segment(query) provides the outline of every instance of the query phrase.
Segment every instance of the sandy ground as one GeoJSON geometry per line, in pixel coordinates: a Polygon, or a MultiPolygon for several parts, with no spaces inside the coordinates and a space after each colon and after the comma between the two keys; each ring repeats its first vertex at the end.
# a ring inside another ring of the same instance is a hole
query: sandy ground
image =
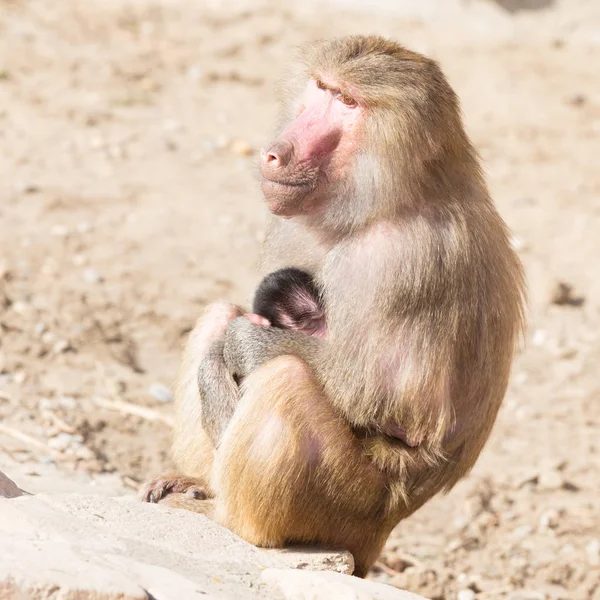
{"type": "Polygon", "coordinates": [[[294,46],[312,38],[354,32],[380,32],[439,59],[462,100],[467,127],[484,159],[493,195],[515,235],[514,242],[526,265],[530,287],[530,325],[496,429],[473,474],[447,496],[436,499],[396,529],[372,577],[437,599],[510,598],[514,600],[600,600],[600,277],[600,5],[597,1],[543,2],[379,2],[377,11],[343,0],[327,5],[273,2],[236,3],[155,1],[0,0],[0,468],[31,489],[135,488],[139,482],[168,468],[170,388],[176,375],[182,341],[205,304],[218,298],[247,303],[256,282],[255,268],[265,217],[256,177],[256,151],[273,133],[277,81],[294,46]],[[510,10],[527,5],[541,10],[510,10]]]}

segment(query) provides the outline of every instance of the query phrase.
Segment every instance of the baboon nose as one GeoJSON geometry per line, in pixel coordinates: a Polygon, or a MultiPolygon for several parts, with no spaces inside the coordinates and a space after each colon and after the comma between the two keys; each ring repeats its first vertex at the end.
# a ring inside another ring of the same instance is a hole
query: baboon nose
{"type": "Polygon", "coordinates": [[[284,167],[288,165],[293,155],[293,147],[291,143],[285,140],[281,140],[274,143],[271,147],[266,150],[261,150],[261,158],[262,166],[271,169],[276,169],[284,167]]]}

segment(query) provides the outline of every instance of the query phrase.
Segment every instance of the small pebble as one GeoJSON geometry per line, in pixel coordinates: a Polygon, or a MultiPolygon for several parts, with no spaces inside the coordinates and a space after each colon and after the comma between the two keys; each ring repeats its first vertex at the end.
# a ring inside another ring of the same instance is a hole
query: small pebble
{"type": "Polygon", "coordinates": [[[550,509],[541,514],[539,524],[542,529],[554,529],[558,527],[560,515],[558,510],[554,509],[550,509]]]}
{"type": "Polygon", "coordinates": [[[57,224],[52,227],[50,231],[51,235],[55,236],[56,237],[64,237],[68,236],[70,232],[68,227],[64,225],[57,224]]]}
{"type": "Polygon", "coordinates": [[[532,340],[533,345],[538,346],[542,346],[547,342],[548,336],[546,331],[539,329],[538,329],[534,332],[532,340]]]}
{"type": "Polygon", "coordinates": [[[569,360],[577,357],[579,351],[575,348],[569,347],[565,347],[557,349],[556,354],[557,358],[565,360],[569,360]]]}
{"type": "Polygon", "coordinates": [[[41,270],[43,274],[49,276],[55,276],[58,270],[58,265],[56,260],[50,257],[43,263],[41,270]]]}
{"type": "Polygon", "coordinates": [[[46,324],[43,322],[38,322],[35,326],[33,331],[35,336],[35,337],[39,338],[46,332],[47,328],[46,324]]]}
{"type": "Polygon", "coordinates": [[[173,401],[173,395],[170,389],[166,386],[160,383],[156,382],[151,384],[148,390],[149,395],[160,402],[165,403],[169,403],[173,401]]]}
{"type": "Polygon", "coordinates": [[[53,344],[56,338],[55,334],[50,331],[46,331],[42,334],[41,339],[42,343],[49,345],[53,344]]]}
{"type": "Polygon", "coordinates": [[[205,71],[200,65],[196,64],[191,65],[187,72],[187,77],[193,81],[197,81],[201,79],[204,75],[205,71]]]}
{"type": "Polygon", "coordinates": [[[79,434],[72,434],[64,432],[53,437],[48,440],[48,445],[52,448],[60,451],[64,451],[71,448],[78,448],[83,442],[83,437],[79,434]]]}
{"type": "Polygon", "coordinates": [[[585,549],[588,561],[591,566],[600,566],[600,538],[591,541],[587,544],[585,549]]]}
{"type": "Polygon", "coordinates": [[[563,282],[558,282],[552,292],[550,299],[553,304],[560,306],[567,306],[578,307],[584,304],[585,300],[583,296],[575,294],[573,286],[571,284],[563,282]]]}
{"type": "Polygon", "coordinates": [[[53,408],[54,407],[54,403],[51,399],[43,397],[39,399],[38,404],[40,411],[49,410],[53,408]]]}
{"type": "Polygon", "coordinates": [[[154,78],[150,77],[145,77],[140,80],[140,86],[143,91],[148,92],[155,92],[160,89],[160,85],[154,78]]]}
{"type": "Polygon", "coordinates": [[[83,278],[87,283],[94,284],[99,283],[103,281],[103,277],[96,269],[92,267],[87,267],[83,272],[83,278]]]}
{"type": "Polygon", "coordinates": [[[560,554],[563,555],[572,555],[576,550],[575,546],[572,544],[567,544],[563,546],[562,546],[560,550],[560,554]]]}
{"type": "Polygon", "coordinates": [[[75,449],[75,455],[78,459],[85,460],[91,460],[95,458],[94,452],[86,446],[82,445],[75,449]]]}
{"type": "Polygon", "coordinates": [[[168,119],[163,122],[163,130],[166,132],[174,133],[182,130],[182,124],[178,121],[174,119],[168,119]]]}
{"type": "Polygon", "coordinates": [[[227,226],[232,224],[234,220],[233,215],[225,213],[226,214],[222,214],[217,217],[217,221],[220,225],[224,225],[227,226]]]}
{"type": "Polygon", "coordinates": [[[530,421],[533,414],[533,410],[531,406],[526,405],[524,406],[519,406],[515,411],[515,418],[519,421],[530,421]]]}
{"type": "Polygon", "coordinates": [[[146,36],[150,36],[155,33],[156,29],[156,28],[155,24],[151,21],[147,20],[145,20],[140,23],[139,31],[141,35],[146,36]]]}
{"type": "Polygon", "coordinates": [[[523,525],[518,527],[511,532],[511,537],[518,539],[525,539],[533,533],[533,528],[528,525],[523,525]]]}
{"type": "Polygon", "coordinates": [[[64,408],[73,409],[77,407],[77,403],[75,399],[73,397],[67,396],[62,396],[57,399],[57,403],[64,408]]]}
{"type": "Polygon", "coordinates": [[[560,585],[554,584],[547,584],[545,585],[541,585],[539,591],[544,594],[545,600],[568,600],[571,596],[568,590],[564,587],[560,585]]]}
{"type": "Polygon", "coordinates": [[[17,313],[22,315],[26,314],[29,310],[31,306],[27,303],[22,301],[15,301],[11,306],[12,310],[17,313]]]}
{"type": "Polygon", "coordinates": [[[97,150],[101,149],[106,146],[106,141],[102,136],[96,135],[95,136],[91,136],[89,140],[89,144],[91,148],[97,150]]]}
{"type": "Polygon", "coordinates": [[[587,102],[587,100],[586,96],[580,93],[576,93],[567,99],[567,103],[572,106],[576,107],[580,107],[584,106],[587,102]]]}
{"type": "Polygon", "coordinates": [[[520,385],[522,385],[526,383],[529,379],[529,375],[527,372],[523,371],[519,371],[513,376],[513,380],[515,384],[520,385]]]}
{"type": "Polygon", "coordinates": [[[40,188],[36,184],[29,182],[20,181],[15,184],[15,188],[18,192],[26,194],[31,194],[39,192],[40,188]]]}
{"type": "Polygon", "coordinates": [[[230,147],[231,152],[237,155],[242,156],[247,156],[245,157],[251,156],[254,152],[253,146],[247,142],[243,140],[235,140],[231,142],[230,147]]]}
{"type": "Polygon", "coordinates": [[[475,600],[476,596],[475,592],[472,590],[468,589],[464,589],[464,590],[459,591],[457,595],[457,600],[475,600]]]}
{"type": "Polygon", "coordinates": [[[69,350],[70,345],[68,341],[64,339],[59,339],[53,346],[52,350],[55,354],[59,354],[65,352],[68,348],[69,350]]]}
{"type": "Polygon", "coordinates": [[[214,144],[215,148],[221,150],[226,148],[231,144],[230,140],[227,136],[223,135],[219,135],[214,141],[214,144]]]}
{"type": "Polygon", "coordinates": [[[122,146],[118,144],[113,144],[107,147],[107,154],[110,158],[118,160],[125,158],[125,152],[122,146]]]}
{"type": "Polygon", "coordinates": [[[561,488],[564,484],[564,480],[560,473],[554,470],[544,472],[539,475],[538,484],[540,488],[547,490],[556,490],[561,488]]]}

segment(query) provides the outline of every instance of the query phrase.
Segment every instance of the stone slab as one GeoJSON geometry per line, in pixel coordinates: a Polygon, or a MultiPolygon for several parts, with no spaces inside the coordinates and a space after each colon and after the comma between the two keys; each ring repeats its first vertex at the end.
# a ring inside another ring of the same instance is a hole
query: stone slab
{"type": "Polygon", "coordinates": [[[0,500],[0,598],[10,600],[178,600],[215,598],[221,600],[268,598],[279,600],[291,598],[334,599],[338,596],[323,596],[321,590],[338,590],[344,598],[387,600],[414,600],[394,588],[358,579],[344,574],[310,570],[331,568],[344,571],[353,568],[349,554],[317,550],[287,549],[283,551],[266,551],[253,546],[202,515],[152,504],[141,503],[130,497],[116,498],[71,494],[39,494],[0,500]],[[337,578],[322,578],[334,574],[337,578]]]}

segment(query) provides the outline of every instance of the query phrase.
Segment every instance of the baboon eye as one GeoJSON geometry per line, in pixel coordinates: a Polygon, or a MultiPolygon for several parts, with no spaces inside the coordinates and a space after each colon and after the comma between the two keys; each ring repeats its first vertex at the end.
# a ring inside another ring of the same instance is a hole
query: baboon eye
{"type": "Polygon", "coordinates": [[[355,107],[357,104],[355,100],[350,96],[346,94],[340,93],[337,97],[337,99],[347,106],[351,107],[355,107]]]}

